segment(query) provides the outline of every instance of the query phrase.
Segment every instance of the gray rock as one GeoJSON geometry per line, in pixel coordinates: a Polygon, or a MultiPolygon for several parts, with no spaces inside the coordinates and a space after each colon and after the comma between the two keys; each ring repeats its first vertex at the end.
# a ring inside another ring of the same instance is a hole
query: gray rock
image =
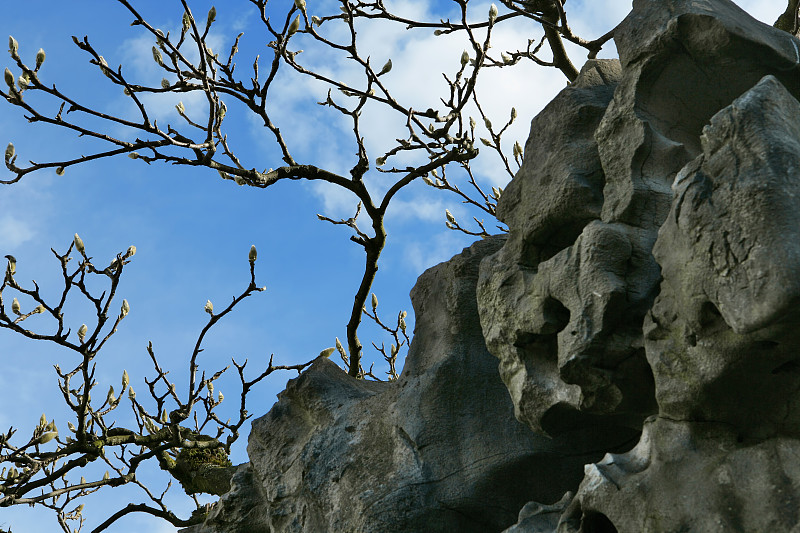
{"type": "Polygon", "coordinates": [[[573,501],[562,516],[557,529],[558,533],[618,532],[623,533],[693,532],[714,533],[745,532],[796,532],[800,523],[800,440],[778,436],[755,443],[742,443],[729,425],[722,423],[671,420],[661,417],[654,417],[645,424],[642,439],[635,449],[623,455],[608,454],[602,461],[586,466],[586,475],[573,501]]]}
{"type": "Polygon", "coordinates": [[[414,339],[401,377],[395,383],[377,383],[353,380],[327,358],[318,359],[306,372],[290,382],[268,414],[254,422],[248,446],[250,465],[242,466],[234,481],[235,488],[216,505],[205,525],[190,530],[194,533],[231,531],[308,532],[498,532],[515,523],[519,509],[528,501],[556,502],[568,488],[578,486],[584,464],[603,455],[592,442],[573,443],[537,436],[514,418],[510,398],[497,373],[497,362],[485,349],[478,320],[475,293],[479,260],[500,248],[501,238],[478,242],[453,259],[424,273],[412,292],[417,324],[414,339]]]}
{"type": "Polygon", "coordinates": [[[654,253],[662,268],[662,288],[648,321],[647,354],[655,375],[658,402],[662,415],[678,419],[707,420],[730,423],[749,438],[785,434],[800,435],[800,402],[797,348],[800,344],[798,306],[800,299],[800,104],[775,77],[769,76],[713,117],[702,135],[703,153],[680,172],[674,186],[676,196],[669,217],[661,229],[654,253]]]}
{"type": "Polygon", "coordinates": [[[601,222],[604,176],[595,136],[620,76],[618,63],[589,61],[574,84],[564,90],[533,121],[524,164],[499,201],[498,214],[511,230],[503,250],[483,261],[478,288],[478,298],[481,323],[489,350],[501,360],[500,374],[509,389],[519,418],[535,430],[555,435],[607,426],[606,439],[597,443],[607,445],[624,435],[633,439],[645,417],[655,411],[651,375],[644,356],[641,325],[657,289],[659,270],[650,252],[655,238],[655,227],[601,222]]]}

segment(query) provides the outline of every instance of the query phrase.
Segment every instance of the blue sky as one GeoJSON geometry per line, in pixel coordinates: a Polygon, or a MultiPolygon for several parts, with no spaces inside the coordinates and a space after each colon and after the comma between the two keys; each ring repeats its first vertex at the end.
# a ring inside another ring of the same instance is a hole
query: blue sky
{"type": "MultiPolygon", "coordinates": [[[[258,247],[257,281],[269,289],[248,299],[208,337],[200,364],[211,371],[248,357],[253,374],[274,354],[276,365],[307,361],[345,335],[345,326],[364,260],[363,249],[350,242],[348,229],[318,221],[317,212],[335,218],[352,216],[357,201],[341,191],[308,182],[279,183],[265,190],[240,187],[209,170],[149,165],[123,157],[68,169],[63,177],[48,170],[28,176],[16,185],[0,187],[0,256],[10,253],[18,258],[18,282],[36,279],[44,293],[59,291],[59,270],[50,248],[63,252],[77,231],[99,263],[136,244],[138,252],[126,269],[118,297],[128,299],[132,311],[98,361],[98,392],[118,382],[124,368],[130,373],[132,385],[143,392],[142,378],[153,376],[145,346],[151,340],[162,365],[171,370],[179,387],[185,382],[186,360],[207,317],[202,306],[210,298],[219,309],[248,284],[247,253],[252,243],[258,247]]],[[[150,51],[153,41],[133,26],[125,8],[105,0],[6,2],[0,22],[0,35],[17,38],[22,56],[32,62],[40,46],[48,53],[40,77],[99,109],[130,114],[126,98],[97,71],[71,41],[71,35],[87,36],[113,67],[123,62],[127,75],[144,83],[157,83],[161,76],[150,51]]],[[[375,285],[383,318],[390,318],[407,309],[409,328],[414,328],[408,292],[421,272],[457,253],[474,239],[445,229],[444,208],[449,208],[459,220],[468,221],[473,214],[455,198],[416,183],[396,197],[387,215],[388,242],[375,285]]],[[[28,434],[43,411],[66,432],[66,418],[56,385],[53,363],[73,364],[74,356],[55,346],[25,340],[0,329],[0,356],[5,361],[0,380],[0,428],[15,427],[28,434]]],[[[314,102],[324,99],[326,88],[294,75],[284,75],[273,89],[274,114],[297,160],[345,174],[354,161],[355,148],[349,123],[314,102]]],[[[373,25],[358,34],[376,66],[391,58],[395,68],[382,79],[419,110],[434,105],[443,88],[440,71],[454,71],[465,44],[459,37],[435,37],[429,32],[406,33],[402,28],[373,25]]],[[[503,122],[514,104],[520,117],[507,135],[508,153],[515,139],[524,145],[530,119],[566,84],[559,72],[535,67],[495,70],[483,79],[478,94],[496,124],[503,122]]],[[[90,152],[97,144],[47,126],[27,124],[16,107],[0,104],[0,146],[13,141],[20,159],[42,161],[90,152]]],[[[256,53],[264,53],[265,38],[252,4],[242,1],[217,3],[218,16],[211,40],[227,51],[235,34],[243,30],[239,66],[246,72],[256,53]]],[[[265,168],[281,166],[272,138],[242,110],[230,105],[226,132],[245,165],[265,168]]],[[[577,34],[590,38],[603,34],[625,16],[630,4],[615,0],[569,1],[570,22],[577,34]]],[[[403,119],[387,110],[368,108],[362,126],[372,161],[402,132],[403,119]]],[[[57,526],[47,511],[24,507],[0,510],[0,523],[28,533],[54,531],[57,526]]],[[[142,0],[133,2],[155,26],[174,32],[180,25],[180,2],[142,0]]],[[[145,497],[115,488],[86,505],[87,532],[108,510],[145,497]]],[[[277,374],[250,394],[249,409],[258,416],[267,412],[292,374],[277,374]]],[[[503,186],[509,179],[496,156],[483,153],[473,165],[483,184],[503,186]]],[[[497,31],[492,51],[522,47],[539,29],[523,25],[497,31]]],[[[341,58],[308,50],[303,59],[318,68],[349,80],[356,74],[341,58]]],[[[182,99],[190,113],[197,98],[183,95],[150,100],[161,121],[179,122],[173,106],[182,99]]],[[[398,8],[412,15],[449,16],[450,2],[401,1],[398,8]]],[[[771,23],[784,7],[778,0],[738,2],[752,15],[771,23]]],[[[360,333],[367,361],[382,373],[384,366],[369,342],[390,342],[366,322],[360,333]]],[[[174,530],[158,521],[137,517],[120,521],[112,531],[174,530]]],[[[86,306],[74,305],[66,310],[74,330],[88,319],[86,306]]],[[[225,392],[231,410],[238,391],[235,380],[222,380],[216,387],[225,392]]],[[[234,450],[234,462],[244,462],[248,426],[234,450]]],[[[374,191],[386,190],[387,178],[373,172],[367,178],[374,191]]],[[[188,500],[174,487],[176,510],[188,514],[188,500]]],[[[485,18],[490,2],[470,4],[476,18],[485,18]]],[[[202,21],[211,2],[189,3],[202,21]]],[[[307,0],[310,15],[334,4],[307,0]]],[[[271,2],[274,9],[286,10],[290,2],[271,2]]],[[[128,415],[125,404],[117,411],[123,423],[128,415]]],[[[585,54],[572,53],[579,67],[585,54]]],[[[611,43],[605,56],[616,54],[611,43]]]]}

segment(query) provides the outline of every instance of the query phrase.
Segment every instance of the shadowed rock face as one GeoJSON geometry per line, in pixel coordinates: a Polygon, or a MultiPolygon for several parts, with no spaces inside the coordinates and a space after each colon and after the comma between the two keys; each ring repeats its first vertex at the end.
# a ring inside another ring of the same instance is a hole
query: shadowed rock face
{"type": "Polygon", "coordinates": [[[391,384],[355,381],[324,357],[288,385],[268,414],[254,422],[248,448],[250,459],[233,477],[231,490],[192,533],[229,532],[481,532],[531,533],[800,532],[800,107],[800,40],[754,20],[728,0],[638,0],[615,34],[620,60],[588,60],[578,77],[533,120],[522,167],[500,198],[497,215],[511,228],[508,236],[484,240],[422,275],[411,294],[416,314],[415,335],[401,379],[391,384]]]}

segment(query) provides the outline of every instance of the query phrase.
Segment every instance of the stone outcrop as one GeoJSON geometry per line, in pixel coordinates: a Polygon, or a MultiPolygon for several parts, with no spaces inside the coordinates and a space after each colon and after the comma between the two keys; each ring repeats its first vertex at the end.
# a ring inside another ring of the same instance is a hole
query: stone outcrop
{"type": "MultiPolygon", "coordinates": [[[[612,432],[615,427],[644,427],[644,433],[635,449],[586,466],[586,476],[553,531],[568,533],[598,531],[794,531],[800,528],[800,476],[792,463],[800,450],[800,333],[800,238],[800,40],[754,20],[728,0],[672,0],[668,2],[638,2],[615,32],[620,65],[588,61],[575,85],[564,90],[533,122],[524,165],[500,201],[498,214],[511,228],[506,246],[483,261],[477,296],[487,347],[497,356],[518,417],[539,432],[576,434],[590,420],[612,432]],[[547,145],[537,139],[562,126],[569,141],[547,145]],[[573,197],[580,186],[582,205],[558,205],[551,198],[573,197]],[[599,165],[583,164],[597,154],[599,165]]],[[[542,531],[541,519],[529,527],[521,514],[513,533],[542,531]]]]}
{"type": "Polygon", "coordinates": [[[402,376],[392,384],[355,381],[324,357],[289,384],[270,413],[254,422],[248,448],[250,462],[237,470],[231,489],[192,532],[490,532],[521,533],[800,532],[800,98],[800,39],[756,21],[728,0],[635,0],[630,14],[614,32],[619,60],[588,60],[578,77],[533,120],[521,170],[500,197],[497,214],[509,226],[509,234],[481,241],[421,276],[412,294],[416,318],[415,334],[402,376]]]}
{"type": "Polygon", "coordinates": [[[413,533],[501,531],[515,522],[521,508],[529,500],[554,502],[580,482],[585,462],[599,460],[607,449],[628,450],[635,442],[628,433],[598,446],[595,432],[585,432],[582,441],[548,438],[534,433],[513,417],[513,405],[497,371],[497,360],[487,352],[480,329],[475,294],[480,259],[498,250],[504,239],[496,238],[476,243],[461,254],[423,274],[411,294],[417,319],[415,333],[403,372],[397,382],[379,383],[354,380],[331,361],[322,357],[300,376],[290,381],[269,413],[254,422],[248,445],[250,463],[242,465],[233,479],[233,490],[215,505],[205,525],[193,528],[191,532],[306,532],[413,533]]]}

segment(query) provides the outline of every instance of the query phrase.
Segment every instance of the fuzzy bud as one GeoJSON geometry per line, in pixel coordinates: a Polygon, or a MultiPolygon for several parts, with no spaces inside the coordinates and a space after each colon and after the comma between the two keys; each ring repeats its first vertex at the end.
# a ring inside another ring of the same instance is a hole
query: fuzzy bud
{"type": "Polygon", "coordinates": [[[4,72],[4,77],[6,84],[11,88],[15,87],[14,86],[14,76],[11,71],[7,68],[6,68],[4,72]]]}
{"type": "Polygon", "coordinates": [[[125,299],[124,298],[121,306],[120,317],[123,318],[128,314],[130,310],[130,306],[127,300],[125,299]]]}
{"type": "Polygon", "coordinates": [[[79,235],[75,232],[74,239],[74,243],[75,247],[80,253],[84,253],[85,251],[85,247],[83,242],[79,235]]]}
{"type": "Polygon", "coordinates": [[[136,394],[132,386],[128,390],[128,398],[132,401],[134,401],[136,397],[136,394]]]}
{"type": "Polygon", "coordinates": [[[88,331],[88,328],[86,324],[82,324],[77,333],[81,343],[83,343],[86,335],[88,331]]]}
{"type": "Polygon", "coordinates": [[[217,13],[215,8],[216,7],[212,6],[209,11],[207,17],[207,26],[209,26],[215,21],[217,13]]]}
{"type": "Polygon", "coordinates": [[[135,255],[137,250],[135,245],[130,245],[132,246],[129,246],[124,256],[126,259],[135,255]]]}
{"type": "Polygon", "coordinates": [[[319,26],[322,24],[322,20],[317,16],[313,16],[311,17],[312,23],[312,25],[316,25],[319,26]]]}
{"type": "Polygon", "coordinates": [[[257,250],[255,246],[256,245],[251,245],[250,252],[249,250],[248,258],[250,263],[255,263],[257,259],[257,250]]]}
{"type": "Polygon", "coordinates": [[[461,63],[462,67],[467,65],[469,61],[469,55],[468,53],[465,49],[462,53],[461,59],[461,63]]]}
{"type": "Polygon", "coordinates": [[[450,209],[446,209],[445,212],[447,220],[449,223],[454,224],[456,222],[454,217],[449,210],[450,209]]]}
{"type": "Polygon", "coordinates": [[[36,58],[36,70],[38,70],[44,62],[46,57],[45,51],[41,48],[37,51],[36,58]]]}
{"type": "Polygon", "coordinates": [[[14,37],[13,36],[9,36],[9,51],[12,57],[16,59],[18,56],[18,43],[14,37]]]}
{"type": "Polygon", "coordinates": [[[380,76],[387,73],[391,71],[392,67],[392,61],[393,60],[389,59],[382,68],[380,72],[376,76],[380,76]]]}
{"type": "Polygon", "coordinates": [[[122,381],[122,390],[124,391],[127,386],[128,386],[129,382],[129,378],[128,374],[126,370],[123,370],[122,381]]]}
{"type": "Polygon", "coordinates": [[[492,3],[489,10],[489,20],[492,24],[494,22],[498,15],[498,10],[497,6],[493,3],[492,3]]]}
{"type": "Polygon", "coordinates": [[[40,314],[45,312],[47,310],[46,309],[43,304],[39,304],[33,311],[33,313],[40,314]]]}
{"type": "Polygon", "coordinates": [[[371,302],[373,310],[374,311],[375,311],[378,305],[378,299],[374,292],[373,294],[372,292],[372,298],[371,302]]]}
{"type": "Polygon", "coordinates": [[[507,54],[504,52],[500,54],[504,64],[509,64],[513,62],[513,61],[512,57],[507,54]]]}
{"type": "Polygon", "coordinates": [[[170,82],[166,78],[162,78],[161,83],[161,87],[164,89],[169,89],[171,85],[170,82]]]}
{"type": "Polygon", "coordinates": [[[385,156],[381,156],[381,157],[376,158],[376,165],[378,166],[382,166],[386,164],[386,158],[385,156]]]}
{"type": "Polygon", "coordinates": [[[297,32],[300,26],[300,15],[297,15],[290,25],[287,32],[287,36],[290,36],[297,32]]]}
{"type": "Polygon", "coordinates": [[[5,161],[8,162],[14,157],[15,153],[15,148],[13,144],[14,143],[9,143],[5,151],[5,161]]]}
{"type": "Polygon", "coordinates": [[[208,299],[204,307],[205,312],[209,313],[207,314],[213,315],[213,305],[211,301],[209,300],[208,299]]]}
{"type": "Polygon", "coordinates": [[[161,52],[157,47],[153,46],[152,49],[152,54],[154,59],[156,63],[162,66],[163,66],[163,58],[161,52]]]}
{"type": "Polygon", "coordinates": [[[304,0],[294,0],[295,6],[304,13],[306,9],[306,1],[304,0]]]}
{"type": "Polygon", "coordinates": [[[110,386],[108,391],[106,400],[109,405],[110,405],[114,403],[116,399],[114,395],[114,390],[113,386],[110,386]]]}
{"type": "Polygon", "coordinates": [[[186,110],[184,105],[181,100],[175,107],[179,114],[184,115],[186,110]]]}
{"type": "Polygon", "coordinates": [[[322,357],[329,358],[331,354],[335,351],[335,347],[331,347],[325,349],[320,352],[319,357],[322,357]]]}
{"type": "Polygon", "coordinates": [[[105,481],[110,479],[110,473],[107,471],[105,471],[105,472],[102,479],[105,481]]]}
{"type": "Polygon", "coordinates": [[[65,168],[64,166],[60,166],[58,167],[57,167],[56,171],[55,171],[58,176],[63,176],[65,172],[65,168]]]}
{"type": "Polygon", "coordinates": [[[58,432],[56,431],[50,431],[44,433],[40,436],[38,440],[39,444],[44,444],[52,440],[58,436],[58,432]]]}
{"type": "Polygon", "coordinates": [[[517,112],[515,107],[512,107],[511,110],[510,114],[511,122],[513,122],[517,117],[517,112]]]}
{"type": "Polygon", "coordinates": [[[21,307],[19,302],[17,298],[15,297],[12,302],[12,312],[18,315],[22,314],[21,313],[21,307]]]}
{"type": "Polygon", "coordinates": [[[338,337],[337,336],[335,339],[335,344],[336,350],[343,356],[347,355],[338,337]]]}
{"type": "Polygon", "coordinates": [[[224,396],[220,390],[218,393],[218,399],[217,403],[221,403],[224,399],[224,396]]]}

